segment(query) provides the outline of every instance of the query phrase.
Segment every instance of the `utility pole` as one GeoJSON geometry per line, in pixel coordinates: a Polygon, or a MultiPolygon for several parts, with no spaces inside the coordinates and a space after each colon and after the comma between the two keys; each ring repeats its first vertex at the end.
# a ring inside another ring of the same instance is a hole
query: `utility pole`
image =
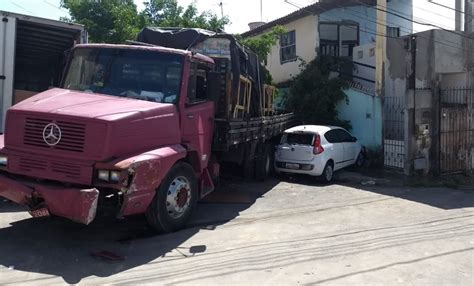
{"type": "Polygon", "coordinates": [[[455,4],[455,31],[462,31],[462,5],[463,0],[454,0],[456,1],[455,4]]]}
{"type": "Polygon", "coordinates": [[[473,32],[474,30],[473,16],[474,12],[474,1],[472,0],[465,0],[465,31],[468,32],[473,32]]]}
{"type": "Polygon", "coordinates": [[[376,33],[377,31],[376,40],[376,63],[375,90],[376,96],[383,97],[384,93],[384,64],[386,56],[386,13],[384,12],[387,8],[387,0],[377,0],[377,22],[376,33]]]}
{"type": "Polygon", "coordinates": [[[224,16],[223,3],[221,0],[221,3],[220,1],[218,5],[220,6],[221,12],[221,18],[225,17],[224,16]]]}

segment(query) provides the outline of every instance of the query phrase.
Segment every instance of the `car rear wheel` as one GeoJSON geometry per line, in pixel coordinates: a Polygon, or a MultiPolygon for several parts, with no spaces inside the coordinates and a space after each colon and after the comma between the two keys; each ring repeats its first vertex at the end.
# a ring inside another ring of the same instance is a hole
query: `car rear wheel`
{"type": "Polygon", "coordinates": [[[360,152],[356,160],[355,164],[357,167],[361,167],[364,166],[365,162],[365,155],[361,152],[360,152]]]}
{"type": "Polygon", "coordinates": [[[181,162],[174,165],[157,190],[154,199],[148,208],[146,215],[147,220],[150,226],[160,233],[166,233],[176,231],[183,228],[190,217],[195,207],[197,201],[198,187],[197,180],[192,167],[186,163],[181,162]]]}
{"type": "Polygon", "coordinates": [[[333,165],[331,162],[327,162],[325,167],[321,176],[322,181],[325,183],[329,183],[333,181],[334,174],[334,170],[333,165]]]}

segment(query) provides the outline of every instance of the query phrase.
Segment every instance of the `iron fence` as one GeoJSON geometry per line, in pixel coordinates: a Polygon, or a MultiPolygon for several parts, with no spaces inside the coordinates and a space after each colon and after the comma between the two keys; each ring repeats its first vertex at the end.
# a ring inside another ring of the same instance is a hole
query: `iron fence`
{"type": "Polygon", "coordinates": [[[404,118],[405,110],[405,102],[403,97],[383,97],[383,125],[384,147],[384,166],[390,168],[399,169],[403,169],[405,165],[405,140],[404,142],[405,134],[405,122],[404,118]]]}
{"type": "Polygon", "coordinates": [[[441,90],[440,95],[440,136],[439,140],[440,144],[439,152],[440,164],[440,174],[446,174],[464,172],[472,172],[474,169],[474,90],[471,88],[454,88],[452,89],[441,90]]]}

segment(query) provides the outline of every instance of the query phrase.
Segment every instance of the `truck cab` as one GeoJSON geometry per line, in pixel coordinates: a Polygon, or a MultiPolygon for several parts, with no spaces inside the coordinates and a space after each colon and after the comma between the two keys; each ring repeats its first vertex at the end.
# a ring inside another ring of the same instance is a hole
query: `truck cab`
{"type": "Polygon", "coordinates": [[[189,218],[198,199],[214,189],[213,179],[218,176],[218,165],[210,154],[214,129],[214,103],[209,82],[214,63],[211,58],[193,52],[169,48],[131,45],[85,44],[76,46],[71,52],[61,86],[41,93],[19,103],[8,110],[6,121],[5,134],[0,140],[0,196],[25,206],[34,217],[53,215],[64,217],[80,223],[89,224],[94,220],[98,207],[108,204],[114,206],[117,217],[145,213],[151,226],[160,232],[169,232],[181,228],[189,218]]]}

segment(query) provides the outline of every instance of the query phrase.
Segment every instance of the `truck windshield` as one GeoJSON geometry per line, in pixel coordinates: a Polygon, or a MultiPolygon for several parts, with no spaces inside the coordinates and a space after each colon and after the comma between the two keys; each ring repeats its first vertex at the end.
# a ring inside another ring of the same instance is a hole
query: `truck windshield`
{"type": "Polygon", "coordinates": [[[174,54],[163,53],[140,50],[100,48],[81,48],[74,51],[62,88],[93,93],[98,93],[116,96],[133,98],[157,102],[177,103],[182,73],[183,56],[174,54]]]}

